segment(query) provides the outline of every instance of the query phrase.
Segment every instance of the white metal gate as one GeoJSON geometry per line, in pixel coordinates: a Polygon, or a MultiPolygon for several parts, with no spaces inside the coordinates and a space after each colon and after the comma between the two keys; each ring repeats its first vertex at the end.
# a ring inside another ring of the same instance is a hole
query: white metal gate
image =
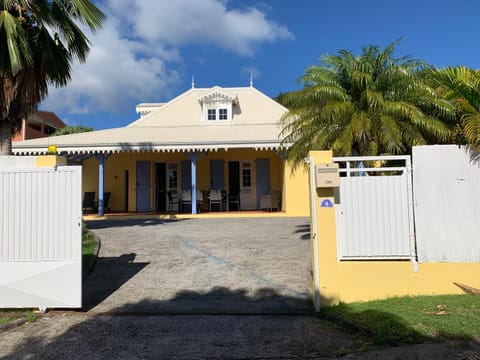
{"type": "Polygon", "coordinates": [[[81,253],[81,166],[63,166],[56,168],[0,169],[0,308],[22,308],[81,307],[81,290],[82,276],[81,253]]]}
{"type": "Polygon", "coordinates": [[[383,156],[381,157],[338,157],[333,160],[340,164],[340,186],[336,194],[337,251],[339,260],[384,259],[415,259],[413,212],[413,207],[411,183],[411,162],[409,156],[383,156]]]}

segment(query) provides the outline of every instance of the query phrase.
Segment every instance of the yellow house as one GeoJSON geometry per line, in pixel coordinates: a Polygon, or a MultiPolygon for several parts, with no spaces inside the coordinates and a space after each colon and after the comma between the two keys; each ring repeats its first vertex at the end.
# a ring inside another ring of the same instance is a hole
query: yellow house
{"type": "MultiPolygon", "coordinates": [[[[212,204],[212,210],[256,210],[264,208],[277,208],[292,216],[304,216],[309,214],[308,195],[308,177],[302,168],[293,175],[288,163],[284,159],[284,150],[281,145],[279,119],[288,110],[253,87],[224,88],[216,86],[211,88],[192,88],[166,103],[139,104],[136,109],[141,115],[139,119],[125,127],[18,142],[13,145],[13,152],[17,155],[47,154],[49,145],[55,144],[58,154],[83,163],[83,192],[96,192],[101,205],[103,201],[103,193],[111,193],[109,208],[113,211],[145,212],[150,211],[162,212],[181,210],[197,213],[197,206],[183,207],[180,200],[179,209],[172,207],[171,195],[182,194],[186,205],[202,200],[204,209],[211,208],[207,196],[213,189],[222,192],[222,204],[212,204]]],[[[103,207],[99,207],[99,214],[103,215],[103,207]]]]}

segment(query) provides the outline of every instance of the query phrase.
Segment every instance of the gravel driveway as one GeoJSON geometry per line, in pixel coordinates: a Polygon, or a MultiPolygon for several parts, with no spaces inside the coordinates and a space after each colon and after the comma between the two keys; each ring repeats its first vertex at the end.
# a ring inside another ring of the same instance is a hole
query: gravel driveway
{"type": "Polygon", "coordinates": [[[230,314],[250,314],[311,313],[311,268],[309,234],[309,225],[306,218],[242,218],[234,219],[133,220],[92,222],[88,225],[103,242],[95,271],[88,277],[84,291],[84,308],[95,313],[116,312],[128,313],[209,314],[215,313],[230,314]]]}
{"type": "MultiPolygon", "coordinates": [[[[103,241],[96,269],[86,280],[83,312],[59,311],[51,312],[31,323],[0,333],[0,358],[5,359],[288,359],[296,358],[329,359],[345,352],[353,352],[361,346],[361,341],[353,336],[334,329],[311,314],[309,225],[306,218],[244,218],[240,219],[192,219],[168,221],[151,220],[103,221],[92,222],[88,225],[103,241]]],[[[342,359],[424,359],[453,358],[466,359],[478,349],[477,343],[455,345],[448,344],[427,344],[345,355],[342,359]]]]}
{"type": "Polygon", "coordinates": [[[100,255],[94,271],[86,279],[84,293],[84,312],[52,312],[34,322],[0,334],[0,358],[25,359],[33,358],[52,359],[123,359],[272,358],[313,357],[340,352],[345,348],[353,348],[357,341],[330,328],[312,314],[310,287],[310,251],[308,218],[243,218],[239,219],[215,219],[94,221],[87,225],[101,238],[100,255]]]}

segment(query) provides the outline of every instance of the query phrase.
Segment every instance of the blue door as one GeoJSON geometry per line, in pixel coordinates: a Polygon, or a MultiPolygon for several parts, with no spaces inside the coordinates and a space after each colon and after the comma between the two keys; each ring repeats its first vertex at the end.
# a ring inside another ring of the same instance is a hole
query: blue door
{"type": "Polygon", "coordinates": [[[210,164],[211,182],[211,189],[214,190],[224,190],[224,161],[222,160],[211,160],[210,164]]]}
{"type": "Polygon", "coordinates": [[[136,166],[136,211],[141,212],[150,211],[150,162],[146,161],[137,161],[136,166]]]}
{"type": "Polygon", "coordinates": [[[256,159],[256,194],[257,210],[260,206],[261,197],[264,195],[270,194],[270,172],[269,159],[256,159]]]}

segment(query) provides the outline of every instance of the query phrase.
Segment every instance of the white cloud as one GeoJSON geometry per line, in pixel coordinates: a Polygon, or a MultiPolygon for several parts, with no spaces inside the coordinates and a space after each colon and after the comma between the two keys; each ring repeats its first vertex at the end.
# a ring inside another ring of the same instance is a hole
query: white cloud
{"type": "Polygon", "coordinates": [[[150,0],[137,0],[135,10],[126,13],[123,1],[110,0],[110,4],[138,36],[152,42],[159,41],[175,46],[179,46],[191,43],[212,43],[220,47],[242,55],[252,55],[256,46],[261,43],[275,41],[281,39],[290,39],[294,37],[286,27],[267,19],[266,13],[259,9],[251,7],[244,9],[229,9],[227,1],[213,0],[158,0],[154,2],[150,0]]]}
{"type": "MultiPolygon", "coordinates": [[[[88,35],[94,45],[85,64],[74,64],[72,79],[66,88],[49,88],[49,96],[42,106],[57,111],[67,111],[73,114],[83,113],[85,114],[99,111],[120,112],[131,106],[131,102],[150,98],[156,94],[162,94],[169,85],[178,81],[178,76],[174,70],[169,70],[161,56],[156,56],[145,51],[145,43],[120,37],[118,32],[109,22],[99,33],[88,35]]],[[[178,56],[173,53],[157,49],[153,53],[164,53],[163,58],[174,58],[178,56]]]]}
{"type": "Polygon", "coordinates": [[[243,56],[251,56],[262,43],[294,38],[288,29],[267,18],[266,10],[258,8],[232,9],[226,0],[138,0],[133,2],[125,0],[105,0],[103,8],[108,17],[107,21],[103,29],[94,34],[85,31],[93,45],[85,64],[74,64],[72,79],[67,87],[59,89],[51,88],[48,97],[42,106],[54,111],[72,113],[119,112],[131,107],[132,102],[153,101],[169,93],[168,88],[179,82],[180,76],[176,70],[182,64],[181,47],[188,44],[207,43],[243,56]]]}

